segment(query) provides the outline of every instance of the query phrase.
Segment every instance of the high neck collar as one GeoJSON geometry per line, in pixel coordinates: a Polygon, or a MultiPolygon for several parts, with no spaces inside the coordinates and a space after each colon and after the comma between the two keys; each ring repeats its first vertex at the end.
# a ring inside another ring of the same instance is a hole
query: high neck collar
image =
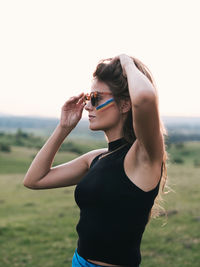
{"type": "Polygon", "coordinates": [[[112,151],[116,149],[124,144],[128,143],[127,142],[124,138],[124,137],[117,139],[108,143],[108,151],[112,151]]]}

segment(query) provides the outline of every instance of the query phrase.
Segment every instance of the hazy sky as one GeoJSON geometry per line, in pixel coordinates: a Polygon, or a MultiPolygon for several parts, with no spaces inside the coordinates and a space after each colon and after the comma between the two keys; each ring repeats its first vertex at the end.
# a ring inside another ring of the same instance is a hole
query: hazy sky
{"type": "MultiPolygon", "coordinates": [[[[199,66],[200,58],[199,48],[200,44],[199,32],[200,18],[199,13],[200,5],[198,0],[140,0],[136,1],[120,0],[103,0],[55,1],[31,0],[18,1],[1,0],[0,6],[0,113],[7,113],[15,115],[36,115],[59,118],[61,106],[69,97],[84,92],[90,92],[92,74],[99,60],[103,58],[110,57],[123,53],[136,57],[145,63],[151,71],[157,84],[161,115],[200,116],[200,70],[199,66]]],[[[87,112],[83,111],[83,116],[87,118],[87,112]]]]}

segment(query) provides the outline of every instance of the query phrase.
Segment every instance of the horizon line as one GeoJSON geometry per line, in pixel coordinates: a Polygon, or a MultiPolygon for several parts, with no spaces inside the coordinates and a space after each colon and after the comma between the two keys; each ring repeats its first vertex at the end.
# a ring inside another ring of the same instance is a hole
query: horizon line
{"type": "MultiPolygon", "coordinates": [[[[50,116],[36,115],[32,114],[34,115],[28,114],[30,115],[16,115],[4,113],[0,112],[0,117],[20,117],[33,118],[50,119],[58,119],[59,121],[59,117],[50,116]]],[[[161,115],[160,114],[161,118],[167,117],[174,118],[200,118],[200,115],[161,115]]],[[[83,119],[88,120],[88,118],[86,117],[82,117],[81,120],[83,119]]]]}

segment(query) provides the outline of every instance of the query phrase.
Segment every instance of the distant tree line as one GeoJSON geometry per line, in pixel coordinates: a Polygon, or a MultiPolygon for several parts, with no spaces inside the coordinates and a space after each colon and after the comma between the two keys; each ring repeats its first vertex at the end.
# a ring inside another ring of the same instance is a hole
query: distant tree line
{"type": "Polygon", "coordinates": [[[0,132],[0,151],[9,152],[11,151],[11,146],[19,146],[30,147],[41,148],[44,141],[43,138],[34,136],[33,134],[24,132],[19,128],[16,133],[8,133],[0,132]]]}
{"type": "MultiPolygon", "coordinates": [[[[0,132],[0,151],[9,153],[12,149],[12,146],[19,146],[31,148],[41,149],[48,137],[44,137],[34,136],[34,134],[30,133],[23,132],[19,127],[15,133],[8,133],[0,132]]],[[[166,136],[166,145],[167,150],[173,151],[170,161],[177,164],[183,164],[187,158],[191,156],[191,152],[185,146],[184,142],[189,141],[200,141],[200,137],[194,135],[190,136],[179,135],[175,135],[166,136]]],[[[72,152],[80,155],[86,153],[91,150],[99,148],[106,147],[105,143],[100,142],[95,144],[95,141],[89,142],[84,141],[84,142],[79,139],[81,138],[76,138],[73,140],[69,140],[64,141],[59,150],[65,152],[72,152]]],[[[200,158],[196,156],[193,158],[194,166],[196,167],[200,167],[200,158]]]]}
{"type": "MultiPolygon", "coordinates": [[[[23,132],[19,127],[16,132],[17,133],[8,133],[0,132],[0,151],[7,152],[11,152],[11,147],[14,146],[20,146],[24,147],[41,149],[48,137],[44,137],[34,136],[34,134],[30,133],[23,132]]],[[[64,141],[59,150],[59,151],[74,152],[72,153],[82,154],[87,152],[92,149],[100,148],[102,144],[91,144],[87,142],[80,142],[79,142],[78,138],[77,141],[64,141]]]]}
{"type": "Polygon", "coordinates": [[[175,143],[180,142],[195,141],[200,141],[200,134],[188,134],[174,133],[170,133],[168,137],[167,135],[166,142],[167,143],[175,143]]]}

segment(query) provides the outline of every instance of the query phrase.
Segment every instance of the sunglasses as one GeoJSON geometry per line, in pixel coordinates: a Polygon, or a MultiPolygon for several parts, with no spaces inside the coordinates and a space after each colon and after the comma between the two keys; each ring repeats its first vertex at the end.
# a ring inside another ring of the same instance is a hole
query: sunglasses
{"type": "Polygon", "coordinates": [[[101,94],[108,95],[112,95],[112,93],[106,92],[100,92],[94,91],[96,92],[92,92],[89,94],[85,94],[85,98],[84,99],[85,101],[90,100],[91,100],[92,107],[93,106],[97,106],[98,104],[99,99],[100,101],[100,96],[101,94]]]}

